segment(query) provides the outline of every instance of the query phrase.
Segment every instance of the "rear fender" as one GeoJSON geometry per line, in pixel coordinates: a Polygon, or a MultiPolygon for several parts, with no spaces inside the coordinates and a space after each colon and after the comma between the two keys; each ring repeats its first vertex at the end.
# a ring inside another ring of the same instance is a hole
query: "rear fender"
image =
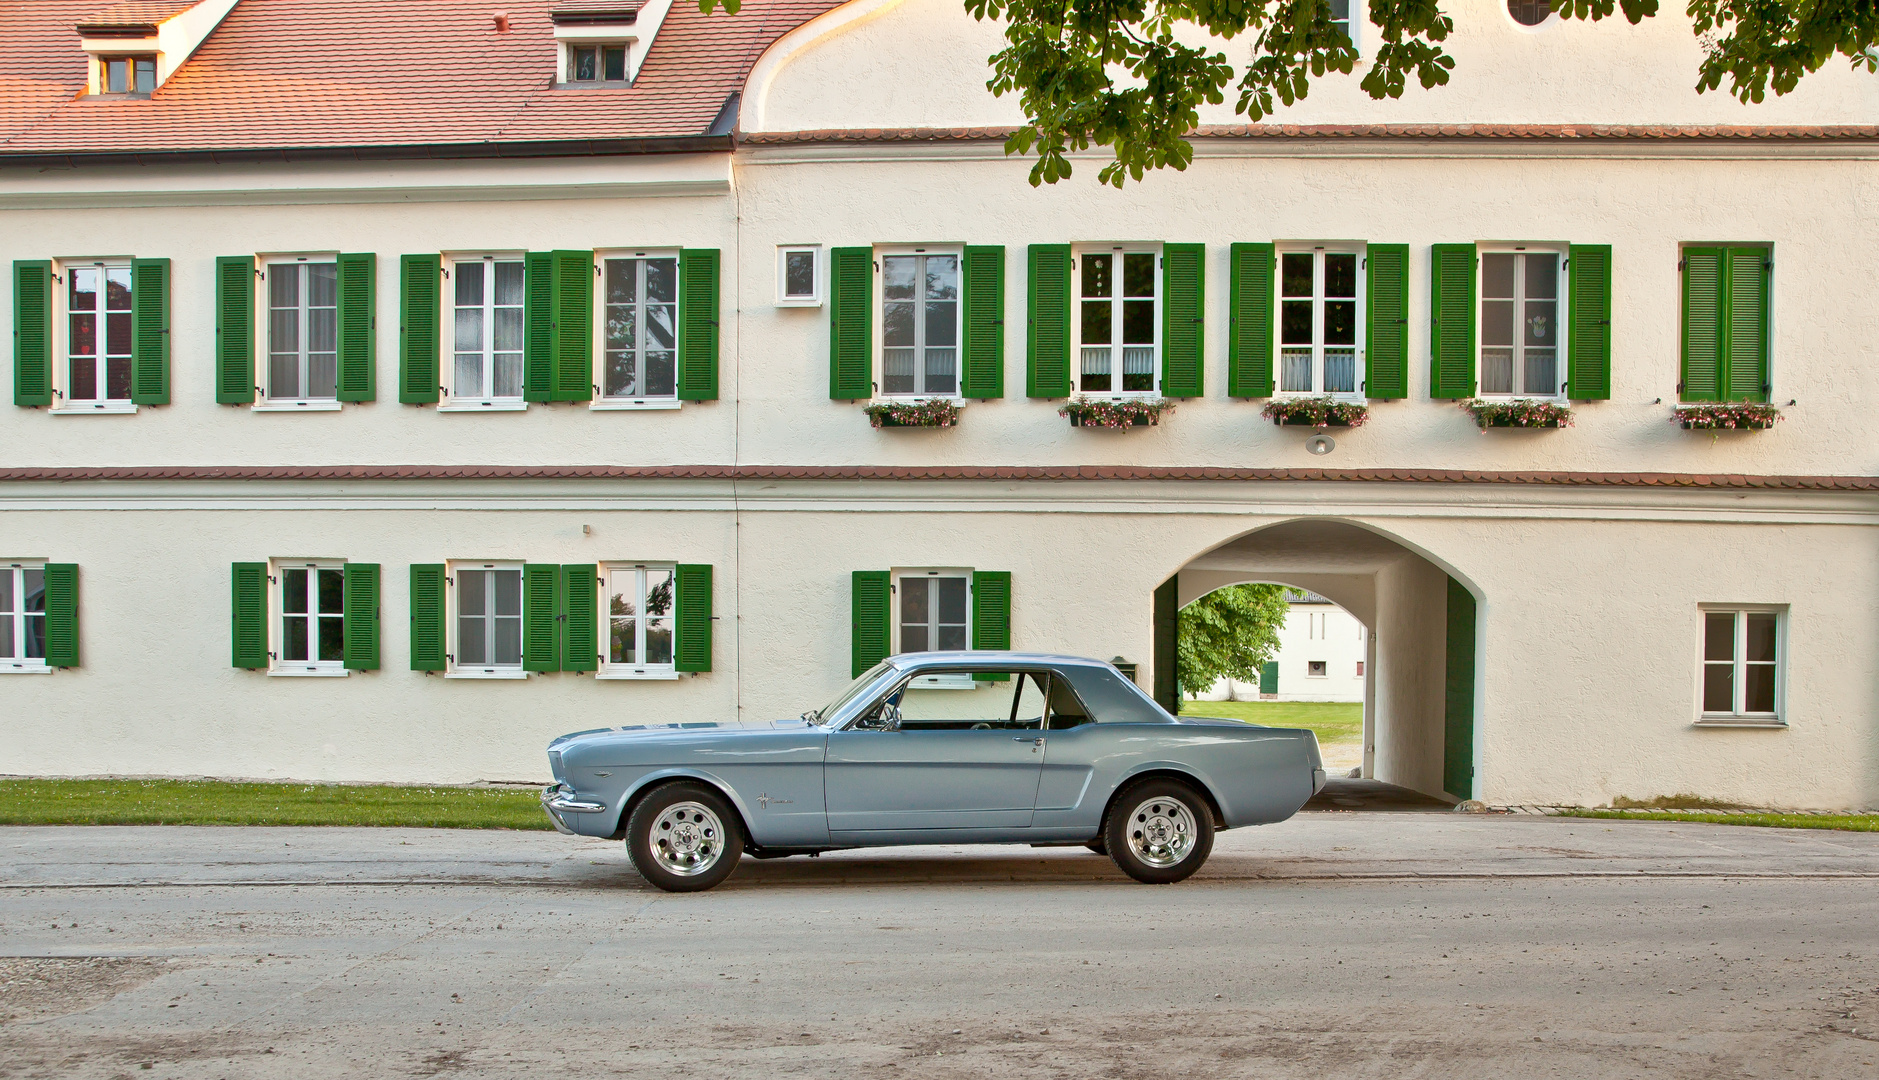
{"type": "Polygon", "coordinates": [[[1106,822],[1110,811],[1120,794],[1130,785],[1145,779],[1165,778],[1180,781],[1194,786],[1207,801],[1214,817],[1216,828],[1225,828],[1230,820],[1218,795],[1218,787],[1204,770],[1199,770],[1187,764],[1170,761],[1147,761],[1138,763],[1122,776],[1108,794],[1102,820],[1106,822]]]}

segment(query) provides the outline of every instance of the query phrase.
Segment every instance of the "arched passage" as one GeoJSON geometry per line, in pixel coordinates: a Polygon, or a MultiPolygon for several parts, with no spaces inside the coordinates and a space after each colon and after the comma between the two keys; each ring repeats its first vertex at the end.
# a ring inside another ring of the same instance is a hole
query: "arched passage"
{"type": "Polygon", "coordinates": [[[1424,554],[1375,529],[1343,520],[1306,518],[1285,522],[1248,533],[1195,557],[1157,591],[1157,697],[1176,708],[1173,683],[1158,674],[1173,669],[1175,612],[1182,606],[1225,585],[1259,581],[1290,585],[1324,596],[1351,613],[1369,629],[1364,710],[1364,775],[1431,795],[1471,799],[1475,791],[1476,660],[1478,647],[1477,592],[1424,554]]]}

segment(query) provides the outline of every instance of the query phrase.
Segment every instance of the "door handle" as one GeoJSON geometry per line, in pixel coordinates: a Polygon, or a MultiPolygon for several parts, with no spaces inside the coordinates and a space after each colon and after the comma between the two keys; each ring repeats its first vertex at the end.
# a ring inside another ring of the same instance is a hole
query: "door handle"
{"type": "Polygon", "coordinates": [[[1014,741],[1021,742],[1031,741],[1034,753],[1040,748],[1045,745],[1045,739],[1041,737],[1033,738],[1027,740],[1027,737],[1014,737],[1014,741]]]}

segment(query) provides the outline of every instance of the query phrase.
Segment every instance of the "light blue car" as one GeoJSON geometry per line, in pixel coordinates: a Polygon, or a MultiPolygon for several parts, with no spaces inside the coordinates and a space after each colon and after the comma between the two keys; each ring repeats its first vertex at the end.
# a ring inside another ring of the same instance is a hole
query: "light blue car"
{"type": "Polygon", "coordinates": [[[756,726],[680,723],[601,729],[559,737],[547,750],[556,782],[542,793],[544,807],[558,831],[624,840],[635,867],[650,883],[669,891],[706,890],[730,876],[742,854],[768,858],[868,846],[981,843],[1081,846],[1110,855],[1121,869],[1143,883],[1168,883],[1187,878],[1205,862],[1218,829],[1277,822],[1295,814],[1325,781],[1314,733],[1170,715],[1111,664],[1083,658],[1009,652],[975,651],[894,655],[863,674],[829,704],[794,719],[756,726]]]}

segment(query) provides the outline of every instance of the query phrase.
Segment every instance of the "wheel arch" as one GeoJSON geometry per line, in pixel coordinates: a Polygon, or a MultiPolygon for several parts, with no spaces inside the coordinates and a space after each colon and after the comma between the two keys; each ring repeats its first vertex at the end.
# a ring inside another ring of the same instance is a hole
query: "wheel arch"
{"type": "Polygon", "coordinates": [[[632,816],[638,805],[659,789],[678,783],[698,783],[710,788],[726,801],[738,818],[737,823],[747,846],[752,843],[747,809],[730,786],[717,778],[697,770],[669,769],[650,774],[640,779],[624,796],[615,828],[608,838],[614,840],[624,840],[632,816]]]}
{"type": "Polygon", "coordinates": [[[1175,766],[1162,765],[1145,768],[1126,776],[1109,795],[1100,818],[1099,835],[1105,835],[1110,813],[1127,792],[1143,783],[1158,780],[1172,780],[1193,788],[1206,801],[1216,831],[1226,829],[1226,820],[1217,796],[1206,782],[1194,773],[1175,766]]]}

